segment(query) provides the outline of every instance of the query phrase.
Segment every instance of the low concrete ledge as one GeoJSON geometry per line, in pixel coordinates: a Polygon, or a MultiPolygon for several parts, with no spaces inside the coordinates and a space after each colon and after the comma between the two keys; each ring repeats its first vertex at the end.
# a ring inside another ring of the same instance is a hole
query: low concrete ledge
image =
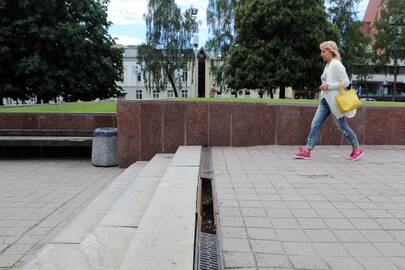
{"type": "Polygon", "coordinates": [[[135,236],[121,265],[120,270],[130,270],[134,269],[141,270],[164,270],[171,269],[175,270],[192,269],[193,265],[195,232],[197,190],[200,168],[194,164],[200,164],[201,151],[201,147],[183,147],[177,151],[173,160],[163,176],[142,218],[135,236]],[[190,159],[192,163],[184,162],[193,155],[197,155],[196,159],[190,159]]]}
{"type": "MultiPolygon", "coordinates": [[[[252,102],[218,102],[196,101],[161,101],[146,100],[142,101],[119,101],[117,115],[118,139],[118,155],[120,167],[126,167],[138,160],[150,160],[157,152],[174,153],[180,145],[234,146],[241,147],[259,145],[305,145],[310,128],[310,124],[316,110],[317,105],[276,104],[252,102]]],[[[356,117],[349,120],[349,124],[357,134],[361,144],[374,145],[405,145],[405,107],[365,107],[360,108],[356,117]]],[[[318,144],[323,145],[336,145],[347,144],[346,138],[338,131],[332,120],[328,119],[322,129],[318,144]]]]}
{"type": "Polygon", "coordinates": [[[32,112],[14,113],[4,112],[0,112],[0,147],[92,147],[92,138],[94,130],[99,127],[116,127],[116,113],[54,113],[32,112]]]}

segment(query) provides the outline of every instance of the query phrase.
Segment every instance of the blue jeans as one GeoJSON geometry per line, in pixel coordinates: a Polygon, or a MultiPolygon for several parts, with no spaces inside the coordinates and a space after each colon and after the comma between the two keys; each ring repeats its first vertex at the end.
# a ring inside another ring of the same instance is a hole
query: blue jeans
{"type": "MultiPolygon", "coordinates": [[[[314,148],[319,136],[321,127],[324,122],[331,113],[329,106],[324,97],[320,103],[318,107],[314,117],[311,124],[311,128],[306,147],[310,150],[314,148]]],[[[352,129],[348,126],[347,120],[344,116],[339,119],[332,115],[334,121],[339,130],[341,131],[350,142],[353,147],[358,147],[359,143],[356,135],[352,129]]]]}

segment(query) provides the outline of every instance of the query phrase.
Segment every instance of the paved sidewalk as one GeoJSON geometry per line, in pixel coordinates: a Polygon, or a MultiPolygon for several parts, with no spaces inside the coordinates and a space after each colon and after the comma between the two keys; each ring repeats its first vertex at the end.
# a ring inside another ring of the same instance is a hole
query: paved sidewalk
{"type": "Polygon", "coordinates": [[[226,269],[289,269],[378,270],[405,269],[405,146],[365,146],[366,155],[362,161],[352,162],[344,160],[351,150],[349,146],[318,146],[313,153],[313,160],[295,160],[291,158],[296,147],[288,146],[258,146],[245,148],[217,147],[212,148],[213,156],[214,182],[219,206],[220,233],[225,260],[226,269]]]}
{"type": "Polygon", "coordinates": [[[34,159],[32,160],[0,160],[0,269],[17,268],[30,258],[41,245],[51,238],[85,206],[107,185],[113,181],[123,170],[118,168],[97,168],[92,166],[89,160],[72,160],[62,159],[58,160],[42,159],[34,159]]]}

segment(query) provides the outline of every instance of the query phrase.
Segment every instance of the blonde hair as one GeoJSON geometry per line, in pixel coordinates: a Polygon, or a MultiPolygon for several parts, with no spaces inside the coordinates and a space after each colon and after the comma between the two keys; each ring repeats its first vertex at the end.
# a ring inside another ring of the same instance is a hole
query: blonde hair
{"type": "Polygon", "coordinates": [[[331,52],[334,56],[334,58],[336,58],[341,59],[338,46],[337,46],[336,42],[332,41],[325,41],[320,44],[320,49],[322,50],[326,50],[331,52]]]}

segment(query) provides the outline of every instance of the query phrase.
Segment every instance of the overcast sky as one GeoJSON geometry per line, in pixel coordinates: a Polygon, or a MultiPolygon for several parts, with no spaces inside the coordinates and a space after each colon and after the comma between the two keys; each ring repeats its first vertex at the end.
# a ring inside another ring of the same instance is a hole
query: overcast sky
{"type": "MultiPolygon", "coordinates": [[[[147,7],[147,0],[111,0],[109,6],[108,14],[109,18],[113,23],[109,31],[112,37],[117,38],[117,43],[127,45],[136,45],[145,41],[146,31],[146,26],[143,18],[143,14],[146,13],[147,7]]],[[[203,46],[208,37],[208,29],[206,23],[206,8],[208,4],[208,0],[176,0],[176,3],[184,10],[192,6],[198,8],[197,20],[201,22],[199,29],[200,46],[203,46]]],[[[361,1],[358,7],[358,18],[362,19],[369,0],[361,0],[361,1]]]]}

